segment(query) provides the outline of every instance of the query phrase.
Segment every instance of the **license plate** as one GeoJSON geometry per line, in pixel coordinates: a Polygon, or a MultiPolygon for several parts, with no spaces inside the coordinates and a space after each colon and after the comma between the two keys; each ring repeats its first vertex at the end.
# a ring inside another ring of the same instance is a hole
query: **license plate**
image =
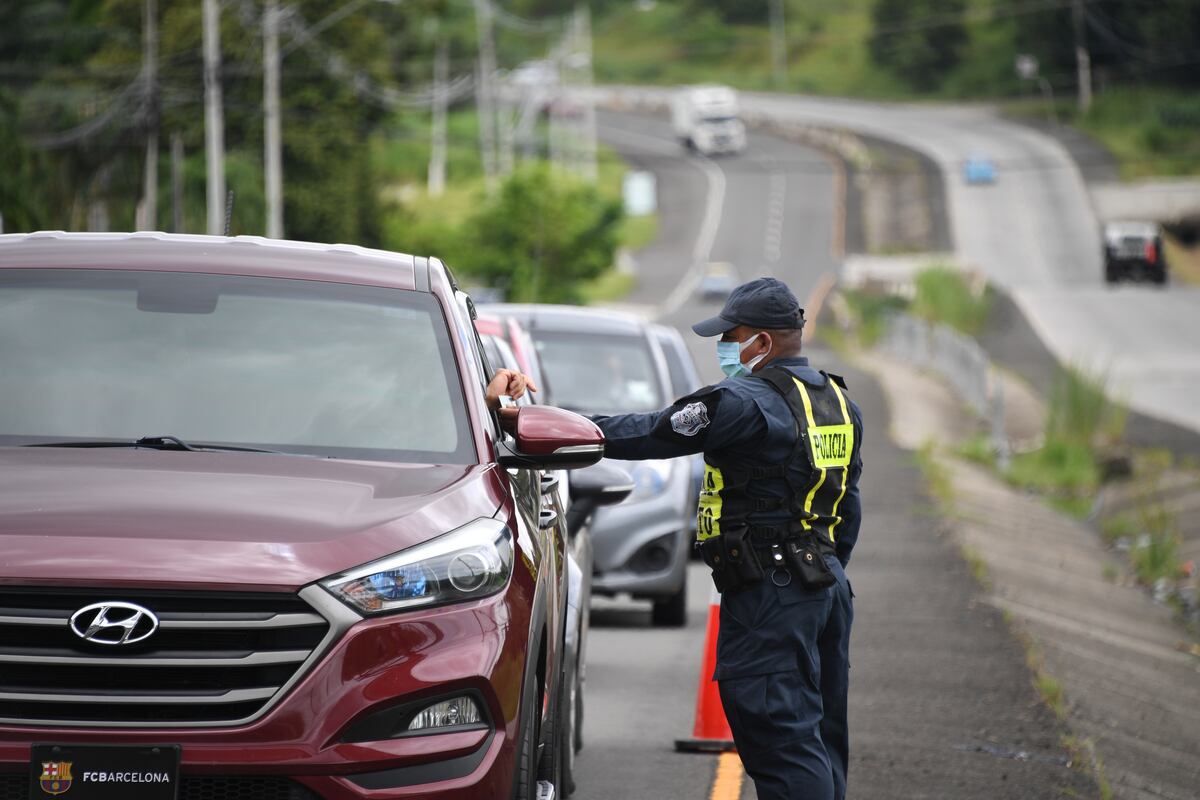
{"type": "Polygon", "coordinates": [[[171,745],[154,746],[35,744],[32,749],[29,800],[47,800],[62,795],[65,800],[176,800],[179,774],[180,747],[171,745]]]}

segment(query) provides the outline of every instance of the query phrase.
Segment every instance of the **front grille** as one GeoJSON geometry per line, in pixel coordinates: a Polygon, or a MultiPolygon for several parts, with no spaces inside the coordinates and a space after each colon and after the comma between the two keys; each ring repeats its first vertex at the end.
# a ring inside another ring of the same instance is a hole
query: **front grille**
{"type": "MultiPolygon", "coordinates": [[[[303,785],[284,778],[185,776],[180,777],[178,800],[323,800],[320,796],[303,785]]],[[[29,800],[30,775],[26,774],[11,774],[0,774],[0,800],[29,800]]]]}
{"type": "Polygon", "coordinates": [[[1147,244],[1147,240],[1141,237],[1133,236],[1127,236],[1121,238],[1116,248],[1118,257],[1123,258],[1141,258],[1145,256],[1147,244]]]}
{"type": "Polygon", "coordinates": [[[276,778],[244,777],[195,777],[183,776],[180,781],[178,800],[321,800],[320,796],[304,786],[291,780],[276,778]]]}
{"type": "Polygon", "coordinates": [[[233,593],[126,590],[106,591],[27,587],[0,587],[0,722],[107,725],[229,724],[254,717],[290,683],[329,633],[329,621],[297,595],[278,593],[233,593]],[[131,602],[153,611],[161,623],[158,631],[141,643],[117,646],[89,643],[73,633],[68,622],[74,612],[95,602],[131,602]]]}

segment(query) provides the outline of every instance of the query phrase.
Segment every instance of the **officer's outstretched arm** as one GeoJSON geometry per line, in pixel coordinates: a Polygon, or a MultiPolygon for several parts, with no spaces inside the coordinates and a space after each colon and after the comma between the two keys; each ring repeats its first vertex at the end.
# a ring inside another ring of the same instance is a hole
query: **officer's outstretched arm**
{"type": "Polygon", "coordinates": [[[765,425],[760,415],[743,400],[717,385],[708,387],[676,401],[667,408],[651,413],[591,417],[606,435],[606,454],[613,458],[631,460],[670,458],[726,448],[758,434],[765,425]]]}

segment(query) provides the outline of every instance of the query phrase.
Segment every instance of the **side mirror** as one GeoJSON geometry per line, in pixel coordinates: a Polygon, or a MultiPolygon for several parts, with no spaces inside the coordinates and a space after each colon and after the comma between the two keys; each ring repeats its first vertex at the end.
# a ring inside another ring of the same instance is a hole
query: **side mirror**
{"type": "Polygon", "coordinates": [[[635,487],[634,481],[626,470],[610,462],[601,462],[575,473],[570,479],[570,495],[573,502],[582,501],[590,501],[594,506],[615,505],[626,499],[635,487]]]}
{"type": "Polygon", "coordinates": [[[603,461],[571,475],[570,481],[570,506],[567,511],[567,527],[569,534],[573,536],[583,529],[598,507],[620,503],[634,490],[634,482],[628,472],[610,461],[603,461]]]}
{"type": "Polygon", "coordinates": [[[542,469],[576,469],[590,466],[598,462],[604,455],[604,435],[595,424],[578,414],[554,407],[530,405],[519,408],[514,443],[502,442],[497,444],[497,461],[501,466],[542,469]]]}

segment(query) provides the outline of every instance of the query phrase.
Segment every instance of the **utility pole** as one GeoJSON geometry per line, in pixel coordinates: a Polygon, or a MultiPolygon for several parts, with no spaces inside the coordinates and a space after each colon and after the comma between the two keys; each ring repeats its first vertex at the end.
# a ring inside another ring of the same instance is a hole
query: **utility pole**
{"type": "Polygon", "coordinates": [[[1077,72],[1078,94],[1078,103],[1080,111],[1085,112],[1090,108],[1092,100],[1092,86],[1090,56],[1087,46],[1086,37],[1086,22],[1084,0],[1072,0],[1072,14],[1077,72]]]}
{"type": "Polygon", "coordinates": [[[576,5],[576,42],[575,49],[578,62],[578,72],[577,83],[582,89],[582,118],[580,122],[580,171],[586,180],[594,182],[597,177],[597,125],[593,88],[592,42],[590,10],[587,4],[581,2],[576,5]]]}
{"type": "Polygon", "coordinates": [[[158,39],[157,26],[157,0],[144,0],[144,59],[143,72],[145,83],[146,120],[147,126],[143,192],[141,214],[138,226],[140,230],[154,230],[157,226],[158,143],[158,121],[157,62],[158,39]]]}
{"type": "Polygon", "coordinates": [[[171,138],[171,172],[172,194],[172,231],[176,233],[183,232],[183,222],[184,214],[183,203],[184,189],[183,185],[184,153],[182,135],[176,131],[171,138]]]}
{"type": "Polygon", "coordinates": [[[770,22],[771,50],[773,77],[776,88],[781,90],[786,88],[787,76],[787,63],[784,6],[784,0],[770,0],[770,22]]]}
{"type": "Polygon", "coordinates": [[[447,119],[448,95],[446,84],[448,80],[448,48],[446,40],[438,33],[435,52],[434,67],[434,84],[431,102],[431,141],[430,160],[428,165],[427,190],[430,196],[439,196],[444,192],[446,175],[447,119]]]}
{"type": "Polygon", "coordinates": [[[487,188],[489,192],[496,188],[496,149],[495,144],[496,122],[493,80],[496,68],[494,47],[492,10],[488,0],[474,0],[474,4],[478,49],[476,100],[482,165],[487,188]]]}
{"type": "Polygon", "coordinates": [[[207,232],[212,235],[220,235],[224,232],[225,188],[222,95],[220,79],[220,20],[218,0],[203,0],[202,14],[205,98],[205,135],[207,184],[206,189],[207,211],[207,232]]]}
{"type": "Polygon", "coordinates": [[[264,108],[266,223],[266,236],[275,239],[283,238],[284,233],[281,118],[280,107],[280,73],[279,20],[280,11],[277,0],[266,0],[263,13],[264,108]]]}

